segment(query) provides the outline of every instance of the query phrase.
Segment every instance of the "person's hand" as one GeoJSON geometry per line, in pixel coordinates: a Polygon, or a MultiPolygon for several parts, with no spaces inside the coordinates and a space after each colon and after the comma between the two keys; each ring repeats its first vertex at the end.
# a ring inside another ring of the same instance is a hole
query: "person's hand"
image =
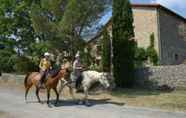
{"type": "Polygon", "coordinates": [[[78,70],[82,70],[82,67],[77,67],[78,70]]]}

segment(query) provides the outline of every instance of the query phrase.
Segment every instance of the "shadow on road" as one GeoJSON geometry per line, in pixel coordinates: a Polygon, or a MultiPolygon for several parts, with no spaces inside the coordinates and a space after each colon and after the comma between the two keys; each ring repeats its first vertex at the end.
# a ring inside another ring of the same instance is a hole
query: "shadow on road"
{"type": "MultiPolygon", "coordinates": [[[[90,104],[89,108],[90,107],[98,105],[111,104],[115,105],[120,106],[126,105],[124,104],[126,103],[119,102],[109,101],[112,99],[89,99],[90,104]]],[[[50,100],[50,102],[53,106],[57,107],[70,106],[87,106],[85,104],[81,105],[78,104],[79,101],[67,100],[59,100],[58,104],[56,106],[55,104],[55,100],[50,100]]],[[[26,103],[39,103],[36,101],[29,101],[26,103]]],[[[43,101],[44,104],[46,104],[46,101],[43,101]]]]}

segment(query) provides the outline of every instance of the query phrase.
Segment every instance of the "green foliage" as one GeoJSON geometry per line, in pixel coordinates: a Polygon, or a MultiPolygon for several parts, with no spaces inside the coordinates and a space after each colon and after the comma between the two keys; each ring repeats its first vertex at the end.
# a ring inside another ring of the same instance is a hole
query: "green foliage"
{"type": "Polygon", "coordinates": [[[151,34],[150,39],[150,45],[147,49],[147,54],[150,62],[154,65],[158,65],[158,55],[154,47],[154,34],[151,34]]]}
{"type": "Polygon", "coordinates": [[[35,70],[35,65],[37,65],[41,55],[47,51],[56,51],[61,52],[65,50],[71,53],[72,58],[78,50],[84,50],[85,43],[82,39],[83,34],[90,26],[95,25],[103,12],[105,8],[107,0],[33,0],[0,0],[0,44],[5,45],[6,47],[5,51],[0,52],[1,59],[0,60],[1,67],[5,72],[12,71],[26,71],[35,70]],[[10,55],[18,55],[14,57],[10,55]]]}
{"type": "Polygon", "coordinates": [[[0,37],[1,41],[3,44],[7,42],[8,41],[12,43],[13,47],[23,51],[28,50],[29,50],[27,47],[30,43],[34,41],[34,31],[31,25],[32,24],[30,18],[29,14],[30,8],[31,3],[27,0],[16,1],[14,0],[1,0],[0,9],[0,28],[1,26],[0,33],[0,37]],[[16,37],[19,40],[15,40],[16,37]]]}
{"type": "Polygon", "coordinates": [[[104,29],[103,34],[103,39],[101,41],[101,53],[102,61],[101,59],[102,67],[102,71],[106,72],[110,72],[111,62],[111,50],[110,37],[108,33],[107,29],[104,29]]]}
{"type": "Polygon", "coordinates": [[[92,63],[89,67],[90,70],[94,70],[100,72],[102,72],[102,67],[99,67],[101,66],[95,63],[92,63]]]}
{"type": "Polygon", "coordinates": [[[133,40],[129,40],[133,37],[134,37],[133,24],[133,19],[132,12],[130,4],[128,0],[114,0],[113,3],[113,26],[113,49],[114,59],[113,57],[114,73],[115,81],[118,87],[130,87],[133,85],[134,81],[134,59],[135,47],[135,43],[133,40]]]}
{"type": "Polygon", "coordinates": [[[140,48],[136,47],[135,54],[135,66],[136,68],[141,67],[145,66],[144,65],[145,61],[147,61],[148,57],[146,50],[144,48],[140,48]]]}
{"type": "Polygon", "coordinates": [[[82,50],[84,45],[83,46],[84,43],[82,39],[83,34],[89,27],[97,22],[101,15],[100,15],[103,11],[105,8],[105,0],[99,1],[101,0],[79,0],[81,1],[73,0],[42,0],[37,4],[32,5],[31,14],[32,21],[35,31],[40,38],[41,39],[45,41],[47,40],[54,47],[59,50],[65,50],[69,52],[70,52],[71,56],[75,56],[74,55],[77,51],[78,50],[82,50]]]}
{"type": "Polygon", "coordinates": [[[8,50],[0,50],[0,58],[1,56],[0,61],[0,66],[1,64],[0,69],[1,70],[4,72],[13,72],[14,71],[13,67],[15,63],[14,57],[15,57],[13,52],[12,52],[8,50]]]}
{"type": "Polygon", "coordinates": [[[25,73],[30,72],[34,72],[39,70],[38,67],[38,65],[35,65],[33,61],[30,59],[26,57],[21,56],[23,57],[17,57],[15,61],[14,70],[15,68],[16,72],[25,73]]]}

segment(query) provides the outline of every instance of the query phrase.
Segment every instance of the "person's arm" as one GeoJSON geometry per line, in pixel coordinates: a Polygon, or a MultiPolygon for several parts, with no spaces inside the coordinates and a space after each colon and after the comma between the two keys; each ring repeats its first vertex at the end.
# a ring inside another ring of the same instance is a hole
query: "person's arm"
{"type": "Polygon", "coordinates": [[[81,69],[81,67],[79,66],[77,61],[76,60],[73,64],[73,69],[81,69]]]}
{"type": "Polygon", "coordinates": [[[43,59],[41,59],[39,66],[40,69],[42,69],[43,63],[43,59]]]}
{"type": "Polygon", "coordinates": [[[52,69],[52,65],[50,61],[48,61],[49,66],[48,64],[49,69],[52,69]]]}
{"type": "Polygon", "coordinates": [[[83,68],[81,66],[77,66],[76,69],[81,70],[83,68]]]}
{"type": "Polygon", "coordinates": [[[81,70],[82,69],[82,65],[81,64],[77,64],[76,69],[81,70]]]}

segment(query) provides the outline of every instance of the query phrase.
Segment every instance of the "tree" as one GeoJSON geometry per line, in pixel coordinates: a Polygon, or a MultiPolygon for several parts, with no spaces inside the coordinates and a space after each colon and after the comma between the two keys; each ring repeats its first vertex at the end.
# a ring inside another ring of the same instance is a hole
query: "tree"
{"type": "Polygon", "coordinates": [[[32,10],[31,14],[33,26],[38,35],[44,40],[48,40],[51,44],[60,50],[61,50],[62,47],[67,47],[65,49],[73,55],[78,51],[76,50],[83,50],[82,46],[86,43],[82,40],[84,34],[92,25],[96,25],[96,24],[101,16],[101,15],[104,10],[106,5],[104,4],[108,2],[108,0],[55,0],[40,0],[40,3],[32,6],[32,10]],[[61,46],[61,44],[64,44],[64,46],[61,46]]]}
{"type": "Polygon", "coordinates": [[[150,62],[154,65],[158,65],[158,55],[154,47],[154,34],[153,32],[150,36],[150,45],[147,49],[147,55],[149,59],[150,62]]]}
{"type": "Polygon", "coordinates": [[[113,53],[114,57],[113,59],[114,71],[113,69],[115,81],[118,87],[130,87],[133,85],[134,79],[134,62],[135,44],[133,40],[129,40],[134,37],[133,24],[133,18],[132,13],[131,6],[128,0],[114,0],[113,3],[113,25],[112,23],[113,31],[113,53]]]}
{"type": "Polygon", "coordinates": [[[19,1],[11,0],[1,0],[0,9],[0,28],[1,26],[0,33],[0,40],[2,44],[7,43],[7,41],[9,45],[5,45],[8,47],[12,49],[12,50],[16,49],[17,51],[17,53],[24,52],[28,50],[30,50],[26,47],[32,42],[34,42],[35,37],[33,27],[32,29],[30,17],[29,15],[30,7],[29,7],[31,4],[30,0],[23,0],[19,1]]]}
{"type": "MultiPolygon", "coordinates": [[[[52,51],[61,52],[64,50],[70,52],[73,57],[77,50],[83,50],[83,46],[85,45],[85,41],[82,40],[85,33],[90,27],[98,22],[100,17],[106,6],[105,3],[111,0],[50,0],[0,0],[0,44],[5,46],[6,51],[2,50],[2,55],[11,55],[15,55],[21,59],[27,60],[28,59],[32,61],[36,64],[41,55],[44,51],[48,50],[52,51]]],[[[6,60],[13,58],[10,56],[6,56],[8,58],[0,60],[2,63],[6,60]]]]}
{"type": "Polygon", "coordinates": [[[103,39],[101,41],[101,52],[102,62],[101,60],[102,64],[102,71],[106,72],[110,72],[111,65],[110,60],[111,62],[111,50],[110,37],[106,28],[105,28],[103,32],[103,39]]]}
{"type": "MultiPolygon", "coordinates": [[[[36,39],[37,37],[32,26],[32,23],[30,15],[32,0],[0,0],[0,28],[0,44],[5,45],[4,49],[0,51],[0,55],[1,57],[0,61],[1,67],[5,72],[18,71],[14,69],[17,69],[13,66],[18,63],[15,62],[19,61],[21,63],[26,63],[21,60],[22,57],[25,58],[29,56],[35,58],[33,54],[38,49],[34,49],[32,48],[33,46],[31,45],[36,45],[37,43],[36,39]]],[[[28,64],[27,66],[32,66],[32,64],[28,64]]],[[[32,62],[32,59],[28,60],[32,62]]],[[[21,65],[20,68],[22,67],[21,65]]]]}

